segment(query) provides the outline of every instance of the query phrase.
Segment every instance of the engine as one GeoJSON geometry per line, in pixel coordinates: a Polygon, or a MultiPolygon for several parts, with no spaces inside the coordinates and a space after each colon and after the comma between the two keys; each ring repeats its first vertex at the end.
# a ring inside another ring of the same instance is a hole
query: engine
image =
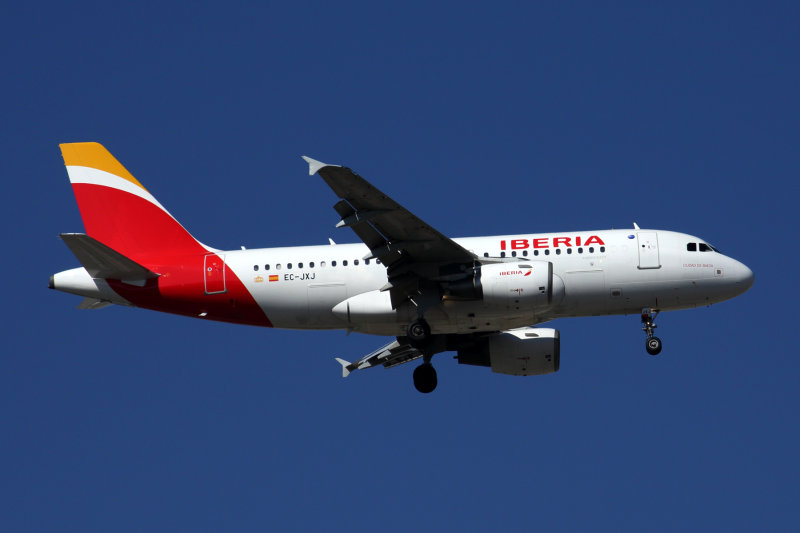
{"type": "Polygon", "coordinates": [[[564,297],[564,283],[558,276],[554,276],[552,263],[544,261],[531,261],[529,262],[490,264],[475,267],[472,278],[451,282],[447,287],[446,294],[451,298],[474,299],[482,299],[488,306],[497,306],[512,309],[542,309],[558,303],[564,297]]]}
{"type": "Polygon", "coordinates": [[[538,375],[558,372],[560,361],[560,346],[559,331],[549,328],[521,328],[494,334],[480,338],[473,343],[459,347],[456,358],[460,364],[465,364],[491,367],[493,372],[514,375],[538,375]]]}

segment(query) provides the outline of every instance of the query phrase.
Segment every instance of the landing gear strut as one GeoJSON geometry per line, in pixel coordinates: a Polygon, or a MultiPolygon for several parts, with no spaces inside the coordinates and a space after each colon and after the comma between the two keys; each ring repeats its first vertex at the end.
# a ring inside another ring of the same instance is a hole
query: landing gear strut
{"type": "Polygon", "coordinates": [[[662,343],[660,339],[653,334],[654,330],[657,326],[654,323],[659,311],[647,308],[642,310],[641,320],[643,325],[642,329],[646,335],[646,351],[653,356],[658,355],[662,349],[662,343]]]}
{"type": "Polygon", "coordinates": [[[422,393],[431,393],[436,387],[438,382],[436,370],[431,363],[431,359],[436,352],[431,349],[432,337],[430,327],[426,320],[420,315],[418,319],[413,322],[408,326],[407,333],[408,344],[422,352],[423,356],[423,363],[414,370],[413,377],[414,385],[417,390],[422,393]]]}
{"type": "Polygon", "coordinates": [[[415,369],[413,375],[414,385],[417,390],[422,393],[431,393],[436,387],[438,382],[436,370],[430,362],[427,360],[415,369]]]}

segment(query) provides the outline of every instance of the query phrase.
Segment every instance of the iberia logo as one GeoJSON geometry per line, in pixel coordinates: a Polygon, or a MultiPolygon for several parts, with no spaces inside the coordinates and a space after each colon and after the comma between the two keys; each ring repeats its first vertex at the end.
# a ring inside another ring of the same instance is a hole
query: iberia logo
{"type": "Polygon", "coordinates": [[[277,275],[270,275],[269,278],[269,282],[276,282],[279,280],[279,276],[277,275]]]}
{"type": "Polygon", "coordinates": [[[531,274],[532,270],[529,269],[524,272],[521,270],[508,271],[500,272],[499,275],[504,276],[518,275],[522,274],[524,276],[528,276],[531,274]]]}
{"type": "Polygon", "coordinates": [[[259,283],[263,282],[264,280],[264,278],[263,277],[259,275],[254,278],[254,282],[259,283]]]}

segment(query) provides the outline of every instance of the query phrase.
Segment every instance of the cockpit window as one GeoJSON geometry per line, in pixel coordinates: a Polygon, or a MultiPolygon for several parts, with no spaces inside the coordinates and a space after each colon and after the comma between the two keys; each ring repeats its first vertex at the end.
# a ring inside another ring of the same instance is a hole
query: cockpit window
{"type": "Polygon", "coordinates": [[[714,248],[709,245],[705,243],[699,243],[699,251],[702,252],[715,251],[714,248]]]}
{"type": "Polygon", "coordinates": [[[693,251],[691,252],[697,251],[697,244],[693,242],[687,244],[687,251],[693,251]]]}

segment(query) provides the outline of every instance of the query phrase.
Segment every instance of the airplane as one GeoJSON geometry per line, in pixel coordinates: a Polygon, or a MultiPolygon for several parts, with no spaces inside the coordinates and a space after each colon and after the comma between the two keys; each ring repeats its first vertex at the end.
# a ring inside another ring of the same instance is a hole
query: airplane
{"type": "Polygon", "coordinates": [[[640,314],[648,354],[658,355],[663,345],[654,332],[658,312],[708,306],[740,295],[751,287],[755,277],[749,268],[696,236],[671,231],[635,228],[458,238],[447,238],[347,167],[326,164],[304,156],[311,176],[318,174],[340,199],[333,207],[341,219],[336,227],[349,227],[362,243],[233,250],[218,250],[196,240],[101,143],[61,143],[61,150],[86,232],[59,235],[82,266],[52,275],[48,287],[84,297],[78,308],[97,309],[113,304],[137,307],[203,319],[275,328],[333,330],[394,337],[389,343],[353,362],[338,358],[344,378],[356,370],[379,366],[388,368],[421,359],[413,374],[414,385],[421,393],[431,393],[439,383],[431,358],[441,352],[454,352],[457,363],[488,367],[495,373],[525,376],[555,373],[560,367],[560,337],[559,330],[539,325],[563,317],[640,314]]]}

